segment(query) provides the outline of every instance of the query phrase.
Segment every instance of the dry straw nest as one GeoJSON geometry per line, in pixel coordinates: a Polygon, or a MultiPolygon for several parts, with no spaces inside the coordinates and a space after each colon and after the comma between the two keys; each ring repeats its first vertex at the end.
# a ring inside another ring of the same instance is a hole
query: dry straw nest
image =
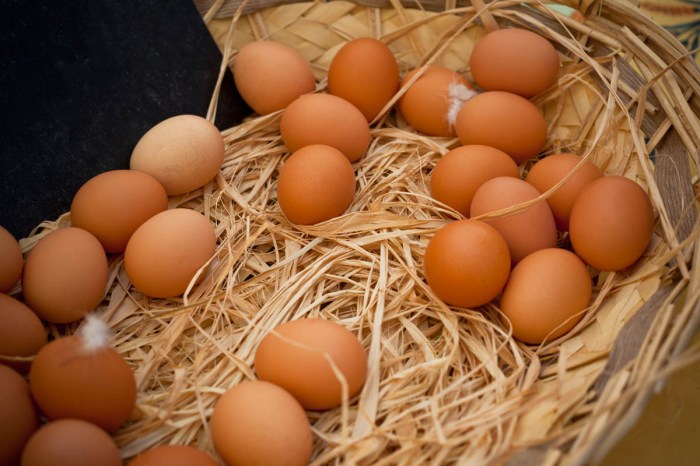
{"type": "MultiPolygon", "coordinates": [[[[569,3],[586,18],[582,23],[534,1],[410,2],[322,2],[283,4],[251,0],[241,10],[238,2],[200,0],[197,5],[229,61],[244,42],[265,38],[290,44],[312,63],[322,92],[331,58],[347,40],[362,36],[380,37],[395,53],[402,71],[433,62],[469,75],[468,60],[473,45],[489,29],[512,26],[530,29],[552,41],[561,53],[562,68],[558,85],[535,98],[550,125],[547,153],[566,151],[584,155],[609,174],[625,174],[649,191],[658,220],[652,245],[635,267],[618,273],[594,273],[594,299],[582,322],[566,336],[535,348],[514,341],[496,304],[477,309],[451,309],[433,295],[422,277],[423,252],[434,231],[460,215],[430,198],[429,172],[441,155],[460,144],[456,139],[426,137],[411,130],[394,111],[386,111],[372,126],[373,141],[367,155],[355,165],[357,196],[347,214],[316,226],[300,227],[287,222],[276,203],[276,177],[288,154],[279,135],[280,113],[250,119],[225,131],[226,159],[217,179],[197,192],[171,198],[170,204],[203,212],[215,226],[219,245],[201,280],[178,299],[149,299],[131,289],[119,255],[111,259],[109,292],[97,310],[114,330],[114,344],[135,371],[139,393],[134,417],[115,436],[126,458],[160,443],[191,444],[214,454],[208,424],[217,397],[235,384],[255,377],[253,358],[260,339],[277,324],[294,319],[318,316],[341,324],[358,336],[368,354],[369,376],[359,397],[334,410],[308,413],[315,435],[313,464],[580,464],[595,461],[633,424],[656,385],[675,369],[697,357],[698,350],[689,345],[700,320],[695,188],[700,154],[700,74],[683,46],[628,3],[594,0],[569,3]]],[[[70,224],[68,213],[54,222],[46,222],[22,243],[25,252],[50,230],[70,224]]],[[[76,325],[50,327],[54,336],[74,333],[76,325]]]]}

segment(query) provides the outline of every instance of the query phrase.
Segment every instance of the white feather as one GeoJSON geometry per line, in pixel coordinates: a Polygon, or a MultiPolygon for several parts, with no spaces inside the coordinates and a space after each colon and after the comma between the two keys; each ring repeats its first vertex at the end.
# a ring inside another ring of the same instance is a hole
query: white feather
{"type": "Polygon", "coordinates": [[[478,94],[476,91],[470,89],[464,85],[459,83],[451,83],[448,88],[448,96],[450,105],[448,111],[447,117],[450,127],[453,127],[456,123],[457,116],[466,101],[478,94]]]}
{"type": "Polygon", "coordinates": [[[89,352],[93,352],[108,346],[111,336],[111,331],[107,324],[99,317],[96,314],[92,313],[86,316],[80,329],[79,333],[83,340],[84,344],[84,349],[89,352]]]}

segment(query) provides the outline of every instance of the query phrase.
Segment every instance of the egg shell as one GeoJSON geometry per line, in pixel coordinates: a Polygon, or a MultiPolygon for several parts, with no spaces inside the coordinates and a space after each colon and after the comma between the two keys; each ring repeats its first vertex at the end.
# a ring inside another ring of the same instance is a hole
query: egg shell
{"type": "Polygon", "coordinates": [[[89,422],[78,419],[63,419],[48,423],[37,430],[28,441],[22,453],[21,466],[69,465],[74,466],[122,466],[120,451],[114,440],[101,428],[89,422]]]}
{"type": "Polygon", "coordinates": [[[13,235],[0,225],[0,256],[2,259],[0,262],[0,292],[8,292],[12,290],[21,277],[24,261],[20,245],[13,235]]]}
{"type": "Polygon", "coordinates": [[[639,184],[623,176],[605,176],[590,183],[579,193],[572,207],[570,222],[570,239],[575,252],[588,264],[599,270],[608,271],[619,271],[634,264],[646,250],[652,238],[655,220],[652,203],[648,195],[639,184]]]}
{"type": "Polygon", "coordinates": [[[130,281],[137,290],[151,297],[164,298],[174,297],[183,294],[196,274],[214,254],[216,249],[216,235],[213,225],[205,216],[194,210],[183,208],[175,208],[159,213],[148,220],[135,231],[128,243],[124,255],[124,267],[130,281]]]}
{"type": "Polygon", "coordinates": [[[432,197],[456,210],[466,217],[470,216],[470,206],[474,193],[482,184],[490,179],[501,176],[520,177],[518,167],[509,155],[499,150],[488,146],[478,145],[470,145],[468,146],[461,146],[451,150],[439,159],[431,173],[430,182],[432,197]]]}
{"type": "Polygon", "coordinates": [[[391,49],[381,41],[370,37],[364,37],[348,41],[335,55],[328,70],[328,92],[347,100],[360,110],[368,122],[372,121],[392,98],[398,90],[400,78],[397,61],[391,49]]]}
{"type": "Polygon", "coordinates": [[[53,323],[68,323],[81,319],[100,303],[105,294],[108,277],[108,264],[105,252],[100,242],[90,233],[82,229],[74,227],[64,227],[51,232],[39,240],[29,252],[24,266],[22,282],[25,303],[43,320],[53,323]]]}
{"type": "Polygon", "coordinates": [[[82,185],[73,198],[71,205],[71,224],[92,233],[100,242],[107,253],[118,253],[123,252],[130,237],[137,228],[152,216],[167,209],[168,205],[168,196],[162,185],[152,175],[136,170],[115,170],[102,173],[92,178],[82,185]]]}
{"type": "Polygon", "coordinates": [[[361,112],[349,102],[339,97],[328,94],[309,94],[300,97],[294,101],[285,109],[280,122],[280,133],[285,144],[291,153],[309,145],[320,144],[331,146],[342,152],[350,162],[356,162],[366,154],[371,138],[369,125],[361,112]]]}
{"type": "Polygon", "coordinates": [[[465,78],[453,70],[438,66],[429,66],[416,81],[411,84],[411,80],[422,68],[417,68],[406,74],[401,83],[401,88],[411,85],[401,97],[398,102],[398,109],[411,127],[426,135],[446,137],[455,135],[455,131],[449,117],[450,110],[452,105],[461,105],[462,101],[455,101],[452,97],[455,93],[462,94],[471,90],[472,86],[465,78]]]}
{"type": "Polygon", "coordinates": [[[129,464],[129,466],[218,466],[219,463],[206,453],[194,447],[179,445],[162,445],[150,449],[136,456],[129,464]]]}
{"type": "Polygon", "coordinates": [[[518,164],[536,156],[546,146],[548,133],[547,124],[540,109],[527,99],[513,93],[498,91],[489,91],[477,95],[466,101],[457,115],[455,127],[460,141],[463,145],[480,144],[497,148],[510,155],[514,160],[518,164]]]}
{"type": "MultiPolygon", "coordinates": [[[[557,232],[552,213],[546,201],[542,200],[522,210],[511,214],[483,220],[495,228],[503,237],[508,245],[512,262],[516,264],[529,254],[540,249],[556,247],[557,241],[557,232]]],[[[506,177],[497,177],[486,182],[475,192],[471,206],[471,217],[477,217],[521,204],[538,198],[541,194],[533,186],[518,178],[506,177]]]]}
{"type": "Polygon", "coordinates": [[[235,84],[241,96],[249,106],[259,114],[264,115],[283,109],[301,95],[315,91],[316,82],[311,68],[307,60],[294,49],[286,45],[272,41],[257,41],[248,43],[241,47],[236,56],[232,67],[235,84]]]}
{"type": "Polygon", "coordinates": [[[0,465],[7,466],[19,464],[21,453],[27,441],[39,425],[39,417],[32,400],[28,385],[22,376],[14,370],[6,366],[0,365],[0,465]]]}
{"type": "Polygon", "coordinates": [[[437,296],[448,304],[461,307],[476,307],[486,304],[498,296],[506,282],[510,273],[511,262],[508,246],[496,229],[481,221],[464,219],[448,223],[437,231],[428,244],[424,257],[424,273],[429,286],[437,296]]]}
{"type": "Polygon", "coordinates": [[[147,131],[135,146],[130,159],[130,168],[148,173],[160,182],[169,196],[183,194],[200,188],[213,179],[218,173],[224,160],[225,146],[222,135],[214,125],[200,116],[184,114],[171,117],[157,124],[147,131]]]}
{"type": "Polygon", "coordinates": [[[542,92],[556,83],[560,65],[559,55],[554,47],[548,40],[536,33],[525,29],[517,28],[502,28],[488,33],[476,44],[470,57],[470,69],[475,83],[485,90],[491,91],[495,90],[511,92],[526,97],[531,97],[542,92]]]}
{"type": "Polygon", "coordinates": [[[571,209],[576,198],[582,189],[592,181],[604,176],[603,172],[589,161],[582,161],[580,156],[573,154],[554,154],[543,158],[535,163],[529,171],[525,180],[536,188],[539,192],[544,193],[553,187],[572,172],[574,172],[567,181],[547,198],[547,202],[553,214],[558,231],[568,231],[571,209]]]}
{"type": "Polygon", "coordinates": [[[5,364],[23,373],[28,371],[31,361],[27,360],[18,360],[17,357],[27,357],[34,356],[47,342],[47,334],[42,323],[36,314],[22,302],[6,294],[0,293],[0,333],[0,364],[5,364]]]}
{"type": "Polygon", "coordinates": [[[551,341],[570,331],[583,317],[583,311],[589,306],[592,294],[592,283],[587,267],[578,256],[567,250],[556,248],[549,248],[536,251],[526,257],[515,266],[505,287],[500,301],[501,309],[512,325],[513,336],[517,339],[530,344],[540,344],[545,341],[551,341]]]}
{"type": "Polygon", "coordinates": [[[365,381],[367,370],[367,357],[361,344],[354,334],[341,325],[324,319],[316,318],[306,318],[287,322],[278,326],[261,340],[255,355],[255,368],[259,379],[273,383],[283,388],[293,395],[305,409],[323,410],[341,406],[343,399],[342,385],[328,358],[330,359],[342,375],[347,386],[347,397],[351,398],[358,394],[365,381]]]}
{"type": "Polygon", "coordinates": [[[29,375],[30,390],[39,408],[49,419],[75,418],[94,423],[109,432],[113,432],[129,418],[135,405],[136,395],[136,384],[133,372],[125,360],[114,348],[107,346],[95,349],[87,349],[85,340],[81,336],[74,335],[59,338],[51,341],[39,351],[32,364],[29,375]]]}
{"type": "Polygon", "coordinates": [[[347,158],[335,148],[324,145],[310,145],[296,151],[283,164],[278,179],[278,200],[281,210],[290,222],[303,225],[314,224],[337,217],[347,210],[354,198],[356,181],[353,169],[347,158]]]}
{"type": "Polygon", "coordinates": [[[278,465],[295,466],[304,466],[309,463],[312,452],[312,432],[305,411],[293,396],[279,386],[263,381],[250,381],[236,385],[223,394],[215,405],[211,420],[211,433],[214,445],[226,464],[240,466],[278,465]]]}

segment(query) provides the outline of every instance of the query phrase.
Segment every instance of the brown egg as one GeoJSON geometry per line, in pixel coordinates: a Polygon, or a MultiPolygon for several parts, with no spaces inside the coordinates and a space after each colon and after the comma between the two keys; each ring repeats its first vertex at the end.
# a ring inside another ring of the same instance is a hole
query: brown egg
{"type": "Polygon", "coordinates": [[[0,365],[0,466],[18,465],[25,444],[32,434],[38,428],[39,420],[26,380],[14,370],[6,366],[0,365]]]}
{"type": "Polygon", "coordinates": [[[461,146],[450,151],[440,158],[432,172],[430,180],[431,192],[433,198],[453,208],[466,217],[470,216],[470,206],[474,193],[487,180],[501,176],[520,177],[518,167],[512,159],[505,153],[492,147],[480,145],[470,145],[468,146],[461,146]]]}
{"type": "Polygon", "coordinates": [[[165,445],[152,448],[136,456],[129,464],[129,466],[218,466],[218,462],[213,459],[210,455],[194,447],[177,445],[165,445]]]}
{"type": "MultiPolygon", "coordinates": [[[[536,250],[555,247],[557,243],[557,233],[553,216],[547,203],[543,200],[527,208],[516,213],[489,219],[484,221],[499,231],[507,243],[510,251],[511,261],[515,264],[536,250]]],[[[497,177],[486,182],[475,192],[471,206],[471,213],[472,217],[480,216],[536,199],[540,194],[533,186],[518,178],[506,177],[497,177]]]]}
{"type": "Polygon", "coordinates": [[[345,212],[351,204],[354,197],[356,182],[353,169],[347,158],[335,148],[324,145],[311,145],[298,150],[289,157],[281,168],[278,180],[278,200],[281,210],[290,222],[305,225],[314,224],[335,218],[345,212]]]}
{"type": "Polygon", "coordinates": [[[621,176],[605,176],[590,183],[578,194],[571,211],[570,224],[570,237],[575,252],[587,263],[600,270],[609,271],[618,271],[634,264],[644,253],[651,240],[655,222],[652,204],[648,195],[636,182],[621,176]]]}
{"type": "Polygon", "coordinates": [[[391,49],[384,43],[374,38],[364,37],[351,40],[344,45],[334,56],[328,71],[328,92],[344,99],[356,106],[362,113],[368,122],[372,121],[397,92],[400,80],[397,61],[391,49]]]}
{"type": "Polygon", "coordinates": [[[29,378],[31,392],[40,410],[50,419],[74,418],[88,421],[98,425],[108,432],[113,432],[129,418],[134,407],[136,398],[136,384],[134,374],[122,356],[113,347],[100,343],[92,347],[94,337],[87,338],[75,335],[59,338],[50,342],[39,351],[30,369],[29,378]]]}
{"type": "Polygon", "coordinates": [[[358,394],[365,381],[367,370],[367,357],[361,344],[355,335],[339,324],[323,319],[309,318],[286,322],[278,326],[264,337],[258,346],[255,356],[255,369],[259,378],[282,387],[294,396],[305,409],[320,410],[330,409],[341,405],[343,400],[342,384],[328,359],[330,359],[344,378],[347,385],[347,397],[351,398],[358,394]]]}
{"type": "Polygon", "coordinates": [[[100,242],[90,233],[82,229],[74,227],[65,227],[53,231],[38,241],[36,245],[29,251],[24,268],[22,282],[25,303],[43,320],[54,323],[68,323],[81,319],[100,303],[105,294],[108,277],[108,264],[105,252],[100,242]]]}
{"type": "Polygon", "coordinates": [[[136,229],[150,217],[168,208],[168,196],[162,185],[153,177],[147,173],[135,170],[115,170],[102,173],[88,180],[77,192],[72,201],[71,208],[71,222],[73,226],[85,229],[94,235],[101,243],[108,254],[123,252],[130,237],[136,229]]]}
{"type": "Polygon", "coordinates": [[[585,264],[573,253],[564,249],[550,248],[534,252],[517,264],[512,271],[501,298],[501,309],[512,325],[514,337],[528,344],[540,344],[546,340],[551,341],[563,335],[573,328],[583,318],[583,312],[589,305],[592,293],[592,283],[585,264]]]}
{"type": "Polygon", "coordinates": [[[0,364],[5,364],[23,373],[29,369],[31,361],[16,358],[34,356],[47,342],[47,334],[42,323],[36,314],[27,306],[13,297],[0,293],[0,333],[0,364]]]}
{"type": "Polygon", "coordinates": [[[489,91],[478,95],[465,102],[458,114],[456,120],[456,131],[462,145],[481,144],[494,147],[507,153],[519,164],[535,156],[545,147],[547,140],[547,125],[541,110],[528,100],[515,94],[499,91],[489,91]]]}
{"type": "Polygon", "coordinates": [[[465,219],[449,223],[437,231],[427,246],[424,257],[424,271],[427,282],[438,297],[448,304],[461,307],[476,307],[486,304],[498,296],[506,282],[510,272],[511,260],[506,242],[496,229],[483,222],[465,219]]]}
{"type": "Polygon", "coordinates": [[[603,176],[603,172],[593,164],[586,161],[576,170],[577,165],[581,162],[582,158],[574,154],[553,154],[540,160],[533,165],[525,180],[535,187],[540,193],[544,193],[553,187],[576,169],[575,173],[565,183],[546,199],[553,214],[557,228],[561,231],[568,231],[571,209],[578,194],[584,187],[594,180],[603,176]]]}
{"type": "Polygon", "coordinates": [[[21,466],[69,465],[74,466],[122,466],[122,461],[119,449],[114,440],[101,428],[89,422],[78,419],[63,419],[48,423],[35,432],[26,444],[22,454],[21,466]]]}
{"type": "Polygon", "coordinates": [[[543,37],[536,33],[525,29],[515,28],[505,28],[489,32],[477,43],[472,52],[470,59],[471,72],[476,84],[488,91],[498,90],[512,92],[525,97],[531,97],[547,89],[556,82],[560,64],[558,53],[552,44],[543,37]]]}
{"type": "MultiPolygon", "coordinates": [[[[431,136],[453,136],[455,132],[453,126],[455,120],[450,118],[451,114],[455,114],[467,96],[471,94],[471,84],[458,73],[448,68],[437,66],[430,66],[406,91],[398,101],[398,109],[411,127],[424,134],[431,136]]],[[[401,88],[408,86],[411,79],[419,72],[421,68],[417,68],[406,74],[402,81],[401,88]]]]}
{"type": "Polygon", "coordinates": [[[309,463],[312,452],[312,431],[304,410],[295,398],[279,386],[263,381],[251,381],[238,384],[223,394],[215,405],[211,420],[211,432],[214,445],[227,465],[246,466],[271,465],[305,466],[309,463]]]}
{"type": "Polygon", "coordinates": [[[0,225],[0,256],[2,259],[0,262],[0,292],[8,292],[12,290],[19,280],[21,275],[24,262],[22,252],[18,242],[11,233],[0,225]]]}
{"type": "Polygon", "coordinates": [[[225,149],[223,138],[217,127],[202,117],[195,115],[177,115],[160,122],[143,135],[133,150],[130,160],[130,169],[146,172],[160,182],[168,195],[177,195],[193,191],[205,185],[218,174],[224,159],[225,149]]]}
{"type": "Polygon", "coordinates": [[[280,123],[280,131],[283,141],[290,152],[294,152],[309,145],[322,144],[336,148],[344,154],[351,163],[360,159],[367,151],[370,141],[370,131],[369,126],[362,113],[353,105],[342,98],[327,94],[308,94],[300,97],[291,103],[283,113],[280,123]]]}
{"type": "Polygon", "coordinates": [[[308,62],[294,49],[286,45],[271,41],[255,41],[247,44],[240,48],[233,64],[233,74],[236,86],[241,96],[251,108],[261,115],[268,114],[283,109],[293,101],[300,96],[314,91],[316,84],[312,70],[308,62]]]}
{"type": "Polygon", "coordinates": [[[129,279],[137,290],[151,297],[166,298],[178,296],[184,293],[199,269],[203,267],[216,251],[216,234],[212,223],[202,214],[193,210],[182,208],[177,208],[164,211],[149,219],[135,231],[128,243],[124,255],[124,267],[129,279]]]}

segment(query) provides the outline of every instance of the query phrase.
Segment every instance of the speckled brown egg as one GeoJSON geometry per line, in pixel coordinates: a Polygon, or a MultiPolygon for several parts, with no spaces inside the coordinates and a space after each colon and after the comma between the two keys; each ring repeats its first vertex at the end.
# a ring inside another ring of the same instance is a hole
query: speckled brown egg
{"type": "Polygon", "coordinates": [[[332,147],[324,145],[310,145],[295,152],[283,163],[278,180],[278,200],[280,208],[290,222],[305,225],[314,224],[334,218],[344,213],[353,201],[356,182],[353,169],[349,161],[342,152],[332,147]]]}
{"type": "Polygon", "coordinates": [[[112,437],[101,428],[89,422],[78,419],[63,419],[47,423],[36,431],[28,441],[22,453],[21,466],[69,465],[74,466],[122,466],[120,451],[112,437]]]}
{"type": "Polygon", "coordinates": [[[526,257],[515,266],[505,287],[500,301],[501,309],[512,325],[513,336],[526,343],[539,344],[545,341],[551,341],[563,335],[573,328],[583,317],[583,312],[589,305],[592,294],[592,283],[586,266],[577,255],[567,250],[556,248],[549,248],[536,251],[526,257]]]}
{"type": "Polygon", "coordinates": [[[194,210],[183,208],[176,208],[164,211],[150,218],[135,231],[128,243],[124,255],[124,267],[130,281],[137,290],[151,297],[168,298],[183,294],[197,273],[216,252],[216,233],[212,224],[204,215],[194,210]]]}
{"type": "Polygon", "coordinates": [[[468,218],[470,214],[470,207],[473,196],[477,189],[485,182],[490,179],[501,176],[520,177],[518,167],[512,159],[505,153],[492,147],[480,145],[459,146],[448,152],[438,160],[431,174],[430,180],[431,194],[437,200],[453,208],[468,218]]]}
{"type": "Polygon", "coordinates": [[[511,92],[527,97],[533,96],[547,89],[556,82],[560,65],[559,57],[555,48],[548,40],[536,33],[522,28],[504,28],[487,33],[475,46],[470,57],[470,66],[472,75],[476,84],[488,91],[497,90],[511,92]]]}
{"type": "Polygon", "coordinates": [[[544,148],[547,142],[548,131],[547,124],[540,109],[527,99],[512,93],[500,91],[488,91],[480,94],[466,101],[457,115],[455,128],[462,145],[481,144],[497,148],[510,155],[517,164],[534,157],[544,148]]]}
{"type": "Polygon", "coordinates": [[[294,396],[305,409],[322,410],[338,407],[343,401],[342,384],[328,359],[330,359],[342,376],[347,387],[347,397],[351,398],[358,394],[365,381],[367,370],[367,357],[361,344],[355,335],[340,324],[319,318],[308,318],[286,322],[276,327],[262,339],[255,353],[255,369],[259,378],[282,387],[294,396]]]}
{"type": "Polygon", "coordinates": [[[283,109],[293,101],[300,96],[314,91],[316,84],[312,70],[307,60],[296,50],[284,44],[272,41],[265,40],[252,42],[241,47],[236,56],[233,65],[233,75],[236,86],[242,98],[259,114],[264,115],[283,109]]]}
{"type": "Polygon", "coordinates": [[[99,240],[85,230],[74,227],[65,227],[54,230],[39,240],[29,252],[24,266],[22,282],[25,303],[42,319],[54,323],[69,323],[80,319],[99,304],[105,294],[108,277],[108,264],[106,254],[99,240]]]}
{"type": "MultiPolygon", "coordinates": [[[[514,265],[536,250],[555,247],[557,243],[557,232],[553,216],[545,200],[541,200],[518,212],[483,220],[498,230],[508,244],[512,261],[514,265]]],[[[537,199],[541,195],[533,186],[518,178],[508,177],[499,177],[486,181],[476,192],[472,200],[471,209],[472,218],[492,213],[537,199]]]]}
{"type": "Polygon", "coordinates": [[[171,117],[159,123],[147,131],[135,146],[130,159],[130,169],[146,172],[160,182],[169,196],[183,194],[200,188],[213,179],[219,171],[224,160],[225,146],[223,138],[216,126],[200,116],[184,114],[171,117]]]}
{"type": "Polygon", "coordinates": [[[641,186],[632,180],[622,176],[605,176],[590,183],[579,193],[572,207],[570,221],[570,237],[575,252],[587,263],[600,270],[617,271],[632,265],[640,258],[647,248],[652,238],[655,221],[652,203],[648,195],[641,186]]]}
{"type": "Polygon", "coordinates": [[[397,61],[391,49],[384,43],[379,40],[368,37],[363,37],[348,41],[334,56],[328,71],[328,93],[344,98],[360,110],[368,122],[373,120],[390,100],[398,90],[400,80],[397,61]]]}
{"type": "Polygon", "coordinates": [[[150,449],[136,456],[129,464],[129,466],[216,466],[220,464],[209,455],[203,451],[191,446],[177,445],[161,445],[150,449]]]}
{"type": "Polygon", "coordinates": [[[244,466],[278,465],[297,466],[307,466],[311,458],[313,444],[312,431],[304,409],[294,397],[279,386],[263,381],[242,382],[234,386],[223,394],[216,403],[211,419],[211,433],[214,446],[227,465],[244,466]]]}
{"type": "Polygon", "coordinates": [[[285,109],[280,122],[280,133],[285,145],[291,153],[309,145],[322,144],[336,148],[346,156],[350,162],[356,162],[365,155],[369,146],[371,137],[368,123],[362,113],[351,103],[339,97],[328,94],[309,94],[300,97],[294,101],[285,109]]]}
{"type": "Polygon", "coordinates": [[[19,464],[20,456],[26,442],[39,425],[39,417],[34,405],[27,383],[22,376],[14,370],[4,365],[0,365],[0,465],[6,466],[19,464]]]}
{"type": "Polygon", "coordinates": [[[47,342],[47,333],[42,323],[36,314],[22,302],[6,294],[0,293],[0,333],[0,364],[5,364],[23,373],[28,370],[31,362],[28,358],[35,355],[47,342]]]}
{"type": "Polygon", "coordinates": [[[20,245],[13,235],[0,225],[0,256],[2,259],[0,262],[0,292],[8,292],[12,290],[21,277],[24,261],[20,245]]]}
{"type": "Polygon", "coordinates": [[[148,219],[154,215],[167,209],[168,205],[168,196],[162,185],[152,175],[136,170],[114,170],[102,173],[92,178],[82,185],[73,198],[71,206],[71,222],[73,226],[85,229],[94,235],[100,242],[107,253],[116,253],[123,252],[129,239],[135,230],[148,219]]]}

